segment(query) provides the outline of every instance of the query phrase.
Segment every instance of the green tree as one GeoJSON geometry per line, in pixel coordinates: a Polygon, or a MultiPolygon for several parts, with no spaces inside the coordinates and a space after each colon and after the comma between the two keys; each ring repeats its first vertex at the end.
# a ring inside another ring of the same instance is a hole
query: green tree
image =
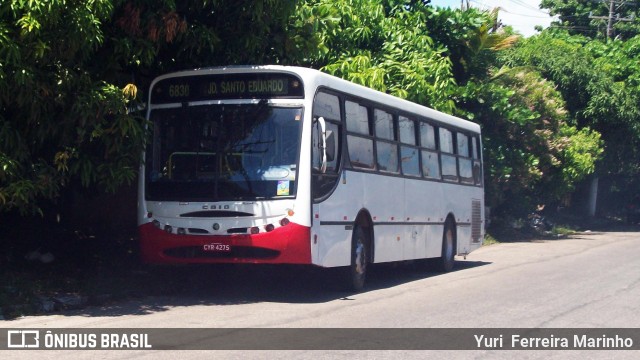
{"type": "Polygon", "coordinates": [[[495,209],[495,214],[524,215],[538,205],[557,203],[573,191],[576,183],[595,170],[595,164],[603,150],[599,134],[587,128],[579,129],[572,125],[561,95],[555,88],[554,84],[541,77],[539,73],[526,68],[514,69],[504,68],[489,79],[480,83],[469,82],[463,92],[466,108],[472,111],[474,118],[482,124],[485,149],[485,172],[489,175],[486,182],[487,204],[495,209]]]}
{"type": "Polygon", "coordinates": [[[287,24],[296,6],[296,0],[187,0],[183,1],[167,0],[113,0],[116,7],[110,22],[104,24],[110,41],[104,45],[103,53],[111,62],[113,68],[140,73],[144,76],[155,76],[166,72],[190,68],[237,64],[257,64],[279,62],[289,57],[288,51],[295,53],[295,42],[289,36],[287,24]]]}
{"type": "Polygon", "coordinates": [[[481,124],[484,128],[488,201],[497,210],[527,212],[536,204],[557,201],[572,191],[574,184],[592,171],[601,150],[599,134],[588,129],[579,130],[567,114],[561,94],[554,89],[554,85],[532,70],[520,71],[505,70],[496,75],[501,53],[515,44],[519,37],[497,28],[497,11],[489,12],[436,9],[419,2],[362,0],[358,1],[306,1],[298,12],[314,22],[323,51],[309,61],[326,71],[373,88],[451,113],[462,115],[481,124]]]}
{"type": "MultiPolygon", "coordinates": [[[[435,46],[430,36],[427,21],[431,8],[419,2],[367,0],[350,1],[346,0],[317,0],[303,3],[297,13],[309,19],[314,19],[314,26],[321,32],[318,36],[322,51],[313,59],[309,59],[309,63],[327,72],[381,91],[452,113],[454,106],[449,96],[455,84],[451,71],[451,62],[444,54],[444,48],[435,46]]],[[[305,19],[298,18],[297,23],[305,24],[305,19]]]]}
{"type": "MultiPolygon", "coordinates": [[[[431,30],[435,38],[443,43],[451,57],[456,78],[461,85],[459,93],[453,95],[462,116],[472,119],[483,126],[487,193],[486,199],[496,215],[513,214],[524,215],[540,204],[557,203],[573,191],[576,183],[594,171],[596,162],[602,151],[600,134],[587,128],[578,129],[572,116],[568,114],[562,92],[555,91],[553,82],[549,82],[532,66],[511,67],[503,61],[505,54],[512,54],[515,50],[510,50],[522,39],[508,30],[498,27],[498,9],[488,12],[451,10],[447,9],[434,12],[431,18],[431,30]]],[[[549,56],[545,52],[537,56],[549,56]]]]}
{"type": "Polygon", "coordinates": [[[487,78],[491,67],[499,50],[507,49],[517,42],[520,36],[509,33],[498,27],[498,20],[499,8],[491,11],[483,11],[473,8],[464,11],[439,8],[430,13],[428,20],[429,33],[436,43],[446,49],[446,55],[452,60],[454,76],[458,84],[464,84],[472,78],[481,79],[487,78]]]}
{"type": "Polygon", "coordinates": [[[565,99],[571,118],[575,119],[578,128],[589,127],[601,133],[607,146],[606,159],[601,165],[601,174],[620,172],[620,170],[637,169],[637,147],[640,136],[640,117],[637,66],[638,53],[634,44],[638,43],[636,37],[628,42],[616,41],[607,43],[578,36],[571,36],[565,33],[549,32],[539,36],[527,39],[511,51],[504,53],[503,63],[509,67],[532,66],[539,70],[544,77],[554,82],[565,99]]]}
{"type": "Polygon", "coordinates": [[[135,179],[146,137],[145,120],[129,110],[138,108],[151,79],[164,72],[186,68],[243,63],[276,63],[299,57],[297,49],[311,46],[312,34],[297,38],[289,38],[288,23],[295,6],[295,0],[190,0],[186,1],[116,0],[10,0],[0,3],[0,211],[18,210],[24,213],[41,212],[41,200],[56,199],[66,189],[82,186],[111,191],[135,179]]]}
{"type": "Polygon", "coordinates": [[[96,184],[110,190],[135,178],[141,147],[145,138],[144,121],[128,113],[128,106],[136,97],[136,86],[125,83],[117,85],[94,76],[96,50],[104,44],[105,36],[101,24],[109,20],[113,11],[112,1],[99,0],[89,3],[78,1],[8,1],[0,4],[0,210],[18,209],[24,213],[39,211],[38,200],[57,197],[62,187],[77,179],[85,185],[96,184]]]}
{"type": "Polygon", "coordinates": [[[608,89],[609,95],[603,94],[592,104],[590,113],[596,116],[602,116],[602,120],[597,123],[598,128],[602,129],[607,139],[607,156],[602,167],[605,173],[637,177],[640,172],[640,110],[638,106],[640,102],[640,35],[625,41],[616,41],[604,43],[599,41],[592,41],[587,44],[586,49],[594,58],[594,65],[608,76],[612,84],[608,89]],[[602,106],[605,110],[599,110],[602,106]]]}

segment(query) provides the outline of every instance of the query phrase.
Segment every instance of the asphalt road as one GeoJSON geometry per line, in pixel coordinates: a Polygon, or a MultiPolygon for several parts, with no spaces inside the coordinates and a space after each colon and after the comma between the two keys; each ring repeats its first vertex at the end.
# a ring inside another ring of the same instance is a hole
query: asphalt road
{"type": "MultiPolygon", "coordinates": [[[[212,268],[208,267],[180,268],[181,288],[174,296],[152,297],[51,315],[26,317],[0,323],[0,327],[23,328],[271,328],[628,328],[640,328],[640,233],[627,232],[588,233],[568,239],[501,244],[486,246],[472,253],[466,260],[458,259],[454,273],[438,274],[424,269],[422,263],[400,266],[376,266],[369,279],[367,291],[355,294],[334,289],[332,276],[305,268],[241,267],[212,268]]],[[[529,359],[640,358],[640,351],[599,351],[573,350],[515,351],[482,349],[470,351],[362,351],[346,350],[324,351],[188,351],[180,353],[180,357],[209,358],[214,355],[224,358],[408,358],[451,358],[498,359],[524,358],[529,359]]],[[[48,351],[27,352],[3,351],[2,359],[64,356],[68,358],[174,358],[179,354],[174,351],[48,351]]]]}

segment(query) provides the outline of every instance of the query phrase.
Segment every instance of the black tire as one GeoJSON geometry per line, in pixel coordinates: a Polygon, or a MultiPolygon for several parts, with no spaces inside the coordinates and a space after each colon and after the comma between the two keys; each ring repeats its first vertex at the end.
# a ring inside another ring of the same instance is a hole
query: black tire
{"type": "Polygon", "coordinates": [[[443,233],[441,257],[435,259],[435,270],[441,272],[449,272],[453,270],[455,262],[454,258],[456,253],[455,248],[456,238],[456,234],[454,225],[452,221],[446,221],[443,233]]]}
{"type": "Polygon", "coordinates": [[[369,265],[369,241],[367,233],[362,227],[358,226],[353,230],[351,252],[351,261],[346,278],[347,281],[346,286],[348,290],[356,291],[358,292],[364,289],[366,277],[369,265]]]}

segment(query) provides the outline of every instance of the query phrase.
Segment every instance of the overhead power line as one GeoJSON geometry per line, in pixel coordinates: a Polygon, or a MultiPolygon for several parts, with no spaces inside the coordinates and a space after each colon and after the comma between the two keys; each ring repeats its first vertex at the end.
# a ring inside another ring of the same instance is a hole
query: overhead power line
{"type": "Polygon", "coordinates": [[[479,6],[477,7],[480,8],[488,9],[495,8],[500,8],[500,10],[514,14],[523,16],[532,17],[532,15],[527,15],[515,13],[513,11],[509,11],[505,8],[509,5],[514,5],[512,6],[518,8],[521,10],[532,11],[549,16],[551,16],[549,12],[539,8],[532,6],[521,0],[512,0],[502,1],[497,4],[489,4],[493,2],[489,1],[490,2],[475,0],[466,0],[467,4],[469,1],[479,6]],[[503,3],[508,3],[504,6],[503,3]]]}
{"type": "Polygon", "coordinates": [[[533,10],[544,13],[549,14],[537,7],[533,6],[529,4],[524,1],[520,0],[511,0],[513,3],[518,4],[518,5],[528,9],[533,10]]]}

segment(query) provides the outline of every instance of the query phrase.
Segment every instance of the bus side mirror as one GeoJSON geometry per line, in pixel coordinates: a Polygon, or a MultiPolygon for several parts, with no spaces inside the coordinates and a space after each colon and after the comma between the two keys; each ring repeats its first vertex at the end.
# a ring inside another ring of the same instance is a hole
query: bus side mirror
{"type": "Polygon", "coordinates": [[[326,139],[326,125],[325,121],[323,117],[318,117],[317,122],[320,128],[319,130],[320,136],[320,142],[319,146],[321,151],[321,156],[320,173],[326,173],[327,162],[326,139]]]}
{"type": "Polygon", "coordinates": [[[332,162],[335,158],[335,135],[334,131],[328,130],[325,133],[325,144],[326,158],[327,162],[332,162]]]}

